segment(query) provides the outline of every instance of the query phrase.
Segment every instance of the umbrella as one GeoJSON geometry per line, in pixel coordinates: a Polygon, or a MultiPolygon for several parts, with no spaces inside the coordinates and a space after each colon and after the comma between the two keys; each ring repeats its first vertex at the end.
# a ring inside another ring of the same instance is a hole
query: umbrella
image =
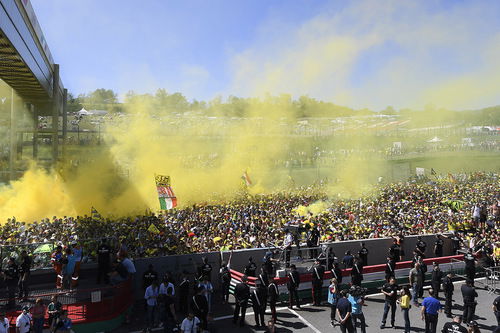
{"type": "Polygon", "coordinates": [[[53,249],[53,245],[51,244],[42,244],[35,249],[33,253],[35,254],[44,253],[50,253],[53,249]]]}

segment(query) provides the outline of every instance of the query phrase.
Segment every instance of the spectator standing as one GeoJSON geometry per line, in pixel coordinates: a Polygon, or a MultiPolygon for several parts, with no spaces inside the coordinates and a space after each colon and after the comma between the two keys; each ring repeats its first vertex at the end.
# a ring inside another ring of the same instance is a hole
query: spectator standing
{"type": "Polygon", "coordinates": [[[148,286],[149,287],[152,283],[154,281],[159,279],[158,273],[154,270],[154,268],[152,264],[149,264],[148,269],[145,271],[144,272],[142,277],[143,287],[144,292],[148,286]]]}
{"type": "Polygon", "coordinates": [[[71,245],[73,256],[74,254],[75,260],[75,265],[74,270],[72,275],[71,286],[73,288],[77,287],[79,283],[79,277],[81,262],[83,258],[83,250],[79,243],[75,240],[74,240],[71,245]]]}
{"type": "Polygon", "coordinates": [[[54,326],[62,311],[62,303],[59,302],[57,297],[58,296],[54,295],[51,298],[51,304],[50,302],[47,309],[48,315],[48,324],[51,331],[54,327],[54,326]]]}
{"type": "Polygon", "coordinates": [[[429,297],[427,297],[423,300],[421,310],[421,318],[425,323],[425,333],[436,333],[436,331],[438,320],[438,312],[441,311],[442,307],[439,301],[434,296],[434,291],[431,289],[429,289],[429,297]]]}
{"type": "Polygon", "coordinates": [[[8,302],[7,307],[11,308],[15,306],[15,301],[16,289],[18,285],[18,280],[19,272],[18,267],[14,260],[14,258],[10,257],[6,268],[3,272],[8,294],[8,302]]]}
{"type": "Polygon", "coordinates": [[[230,266],[224,261],[223,261],[219,272],[219,276],[221,285],[222,297],[222,304],[226,304],[228,302],[229,298],[230,280],[231,282],[230,266]]]}
{"type": "Polygon", "coordinates": [[[46,309],[41,298],[37,298],[35,304],[31,310],[33,321],[33,327],[34,333],[41,333],[43,332],[44,320],[46,309]]]}
{"type": "Polygon", "coordinates": [[[398,240],[394,238],[393,240],[393,244],[390,246],[389,251],[389,256],[393,258],[395,262],[398,262],[400,260],[401,252],[401,248],[398,242],[398,240]]]}
{"type": "Polygon", "coordinates": [[[239,324],[242,328],[244,326],[246,310],[250,296],[250,289],[247,283],[247,276],[244,275],[241,280],[242,281],[235,286],[234,296],[235,298],[235,306],[233,318],[233,323],[236,324],[239,320],[239,324]],[[240,314],[241,311],[241,316],[240,314]]]}
{"type": "Polygon", "coordinates": [[[188,315],[182,322],[180,327],[181,333],[195,333],[199,332],[199,328],[200,322],[199,318],[195,317],[194,313],[191,310],[188,315]]]}
{"type": "Polygon", "coordinates": [[[418,299],[419,291],[423,286],[423,280],[420,268],[420,264],[417,262],[414,267],[410,270],[409,275],[409,283],[412,287],[412,300],[414,305],[418,307],[418,299]]]}
{"type": "Polygon", "coordinates": [[[289,292],[289,309],[293,308],[294,302],[295,300],[295,303],[298,309],[301,309],[300,305],[300,301],[298,295],[298,288],[300,284],[300,276],[296,269],[296,267],[294,264],[290,265],[290,272],[288,273],[288,277],[287,288],[289,292]]]}
{"type": "Polygon", "coordinates": [[[342,290],[340,293],[340,298],[337,303],[337,308],[336,310],[339,317],[340,328],[342,333],[354,333],[354,329],[352,320],[351,316],[352,312],[352,308],[351,304],[347,298],[347,290],[342,290]]]}
{"type": "Polygon", "coordinates": [[[6,314],[4,310],[0,310],[0,333],[9,333],[10,331],[10,327],[9,320],[10,319],[6,318],[6,314]]]}
{"type": "Polygon", "coordinates": [[[202,293],[205,297],[207,301],[208,307],[208,312],[212,311],[211,310],[211,306],[213,291],[213,287],[210,281],[208,281],[206,276],[204,276],[204,278],[198,286],[203,288],[203,293],[202,293]]]}
{"type": "Polygon", "coordinates": [[[354,258],[351,253],[351,251],[347,250],[349,251],[346,251],[345,255],[342,260],[342,262],[344,266],[345,269],[350,268],[352,268],[354,260],[354,258]]]}
{"type": "Polygon", "coordinates": [[[351,304],[352,311],[351,315],[353,328],[355,333],[357,332],[357,323],[359,319],[361,329],[361,333],[366,333],[366,323],[363,311],[364,302],[364,298],[361,294],[362,292],[359,287],[352,288],[348,299],[351,304]]]}
{"type": "Polygon", "coordinates": [[[436,240],[434,246],[434,253],[435,257],[442,257],[443,255],[443,248],[444,242],[441,235],[439,233],[436,237],[436,240]]]}
{"type": "Polygon", "coordinates": [[[63,257],[62,246],[58,245],[55,250],[51,255],[51,261],[53,268],[56,273],[56,288],[61,290],[62,286],[62,281],[63,277],[62,272],[62,268],[63,262],[62,264],[63,257]]]}
{"type": "Polygon", "coordinates": [[[331,310],[330,316],[331,322],[331,326],[335,328],[335,322],[336,310],[338,299],[339,293],[337,281],[334,277],[330,280],[330,284],[328,288],[328,303],[330,304],[331,310]]]}
{"type": "Polygon", "coordinates": [[[385,297],[384,310],[380,328],[385,329],[387,317],[390,309],[391,312],[391,327],[394,328],[395,320],[395,316],[397,303],[397,299],[399,286],[398,286],[394,277],[391,277],[388,283],[385,283],[381,290],[385,297]]]}
{"type": "Polygon", "coordinates": [[[475,268],[476,261],[475,257],[473,253],[473,249],[469,248],[467,252],[464,256],[465,268],[465,272],[467,279],[471,279],[473,284],[474,282],[476,271],[476,266],[475,268]]]}
{"type": "Polygon", "coordinates": [[[72,279],[76,263],[76,258],[73,254],[71,248],[67,248],[65,252],[65,255],[62,260],[63,260],[63,266],[62,270],[63,278],[63,289],[68,289],[72,290],[72,279]]]}
{"type": "Polygon", "coordinates": [[[476,302],[475,299],[478,295],[474,287],[473,288],[472,280],[467,279],[465,284],[461,285],[461,291],[463,299],[464,305],[463,319],[468,325],[472,321],[475,313],[476,302]]]}
{"type": "Polygon", "coordinates": [[[404,286],[402,290],[402,294],[400,299],[399,301],[404,320],[405,325],[404,328],[404,333],[410,333],[411,324],[410,323],[409,314],[409,310],[411,307],[411,295],[408,286],[404,286]]]}
{"type": "Polygon", "coordinates": [[[157,308],[158,302],[159,290],[158,281],[154,280],[151,285],[146,288],[144,296],[147,306],[147,318],[146,323],[149,330],[153,328],[156,324],[158,320],[158,313],[157,308]]]}
{"type": "Polygon", "coordinates": [[[172,288],[168,287],[165,295],[163,295],[164,308],[164,312],[162,315],[164,322],[164,328],[165,332],[172,332],[173,328],[175,327],[177,322],[177,318],[174,304],[175,302],[172,288]]]}
{"type": "Polygon", "coordinates": [[[68,311],[64,309],[61,313],[60,317],[59,317],[55,326],[54,333],[68,333],[72,332],[72,322],[70,318],[68,316],[68,311]]]}
{"type": "Polygon", "coordinates": [[[25,300],[27,299],[29,291],[28,284],[28,282],[30,274],[32,262],[31,257],[28,255],[26,250],[21,251],[21,263],[19,267],[19,280],[18,284],[19,290],[19,297],[25,300]]]}
{"type": "Polygon", "coordinates": [[[105,238],[102,238],[97,250],[98,271],[97,278],[97,284],[101,284],[102,279],[106,285],[109,283],[109,278],[108,274],[110,270],[111,259],[110,254],[111,256],[111,251],[109,246],[105,238]]]}
{"type": "Polygon", "coordinates": [[[16,320],[16,333],[29,333],[31,329],[32,325],[32,320],[31,316],[29,312],[29,307],[27,306],[23,306],[22,311],[19,315],[16,320]]]}

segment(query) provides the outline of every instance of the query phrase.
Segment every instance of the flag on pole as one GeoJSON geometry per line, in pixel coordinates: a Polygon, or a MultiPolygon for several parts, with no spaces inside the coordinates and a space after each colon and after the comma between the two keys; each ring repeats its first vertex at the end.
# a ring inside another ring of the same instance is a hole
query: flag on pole
{"type": "Polygon", "coordinates": [[[245,170],[242,175],[241,178],[244,182],[246,186],[251,186],[252,184],[252,183],[247,171],[245,170]]]}
{"type": "Polygon", "coordinates": [[[164,210],[171,209],[177,206],[177,200],[173,191],[170,184],[170,176],[155,175],[155,180],[158,194],[160,203],[160,209],[164,210]]]}
{"type": "Polygon", "coordinates": [[[92,206],[91,209],[91,218],[94,220],[100,221],[102,218],[102,217],[95,207],[92,206]]]}
{"type": "Polygon", "coordinates": [[[437,174],[433,168],[431,168],[431,175],[435,175],[434,176],[437,174]]]}
{"type": "Polygon", "coordinates": [[[152,233],[157,234],[161,233],[160,232],[160,231],[152,222],[151,224],[147,230],[152,233]]]}

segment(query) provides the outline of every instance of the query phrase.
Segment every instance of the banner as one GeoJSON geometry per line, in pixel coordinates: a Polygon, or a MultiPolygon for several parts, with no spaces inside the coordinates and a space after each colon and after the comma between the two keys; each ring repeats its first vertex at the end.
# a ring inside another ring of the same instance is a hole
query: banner
{"type": "Polygon", "coordinates": [[[164,210],[171,209],[177,206],[177,200],[173,191],[170,184],[170,176],[155,175],[155,180],[158,194],[160,203],[160,209],[164,210]]]}
{"type": "Polygon", "coordinates": [[[244,171],[242,176],[241,177],[241,178],[244,182],[247,187],[252,185],[252,183],[247,171],[244,171]]]}
{"type": "Polygon", "coordinates": [[[160,232],[160,230],[152,223],[147,230],[152,233],[157,234],[161,233],[160,232]]]}

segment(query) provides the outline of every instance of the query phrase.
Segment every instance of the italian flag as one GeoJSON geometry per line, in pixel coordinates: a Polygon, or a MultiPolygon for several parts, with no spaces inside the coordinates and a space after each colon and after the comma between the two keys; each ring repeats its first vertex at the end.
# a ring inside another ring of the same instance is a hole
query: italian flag
{"type": "Polygon", "coordinates": [[[169,185],[157,185],[157,190],[159,197],[160,204],[160,208],[163,210],[171,209],[177,206],[177,200],[174,193],[172,189],[169,185]]]}
{"type": "Polygon", "coordinates": [[[165,197],[159,197],[160,205],[160,206],[162,210],[166,210],[171,209],[177,206],[177,200],[175,197],[171,198],[165,197]]]}

